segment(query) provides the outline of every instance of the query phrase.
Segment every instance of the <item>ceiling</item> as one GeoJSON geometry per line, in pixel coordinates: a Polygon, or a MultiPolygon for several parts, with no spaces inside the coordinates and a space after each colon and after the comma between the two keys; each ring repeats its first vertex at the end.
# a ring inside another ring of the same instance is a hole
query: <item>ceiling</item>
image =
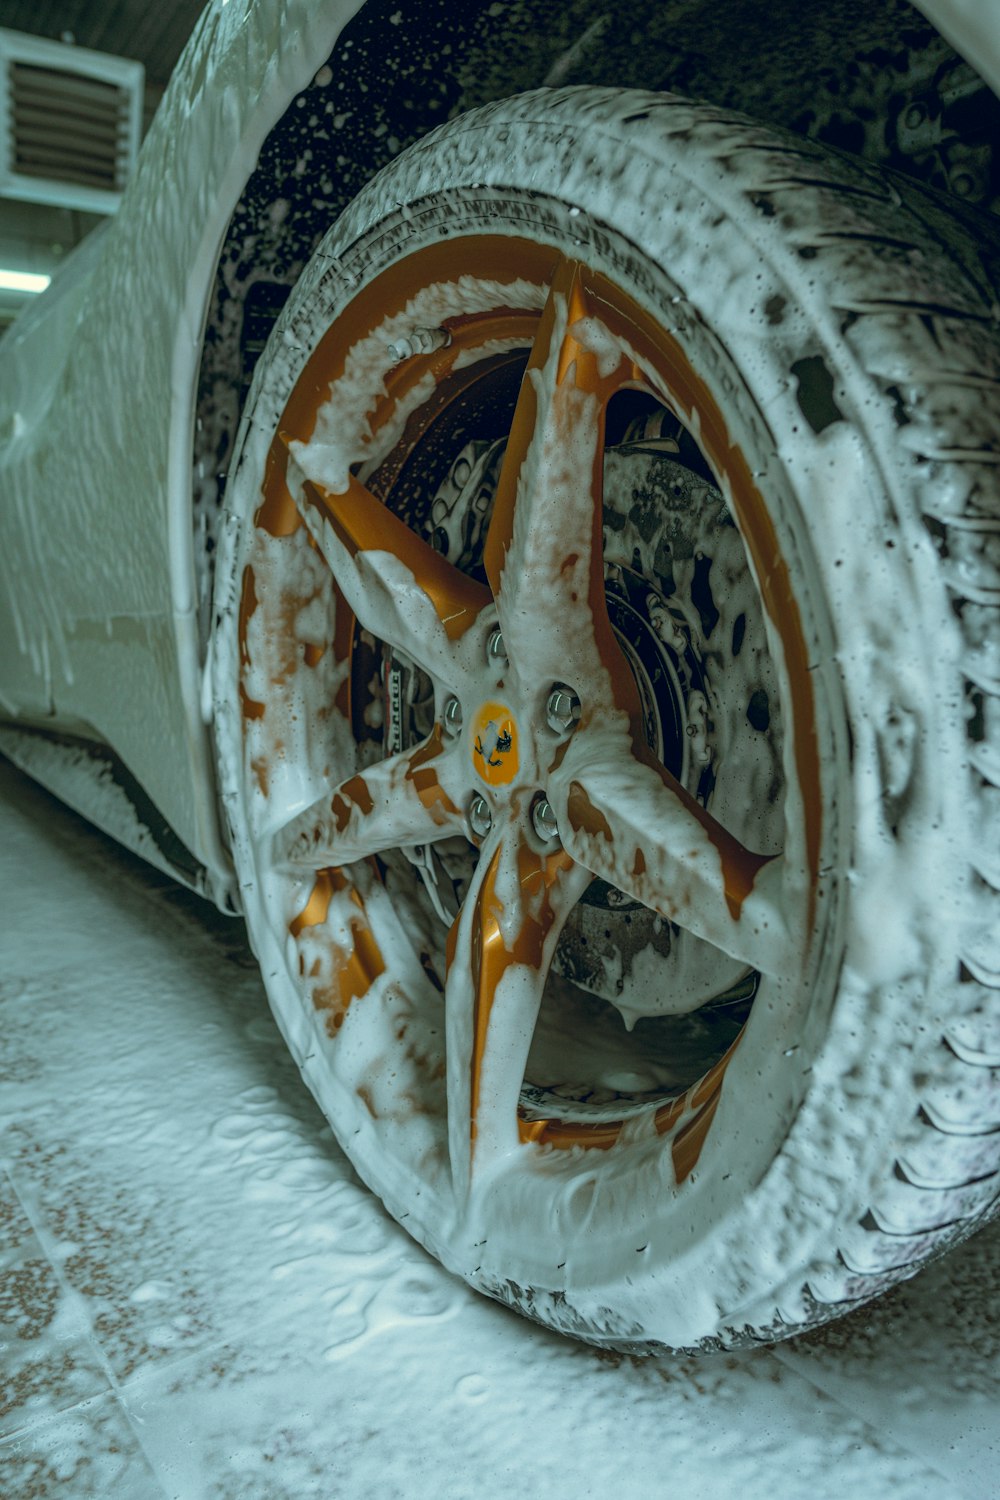
{"type": "MultiPolygon", "coordinates": [[[[140,61],[146,73],[144,125],[148,126],[178,59],[204,7],[206,0],[167,0],[159,5],[147,0],[0,0],[0,27],[140,61]]],[[[0,198],[0,265],[49,274],[62,258],[99,221],[97,216],[41,204],[0,198]]],[[[0,290],[0,334],[25,300],[24,295],[0,290]]]]}
{"type": "Polygon", "coordinates": [[[154,104],[158,99],[205,4],[205,0],[169,0],[162,4],[151,4],[149,0],[0,0],[0,27],[21,31],[58,41],[72,39],[77,45],[140,61],[145,65],[147,83],[154,104]]]}

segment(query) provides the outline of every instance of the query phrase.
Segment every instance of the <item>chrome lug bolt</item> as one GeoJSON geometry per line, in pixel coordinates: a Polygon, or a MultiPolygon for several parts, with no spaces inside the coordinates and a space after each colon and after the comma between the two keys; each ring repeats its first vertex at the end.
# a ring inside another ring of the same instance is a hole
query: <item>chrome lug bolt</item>
{"type": "Polygon", "coordinates": [[[471,800],[468,811],[468,820],[470,828],[474,836],[483,840],[489,833],[492,825],[492,815],[488,802],[480,795],[476,793],[471,800]]]}
{"type": "Polygon", "coordinates": [[[581,713],[581,702],[579,697],[573,690],[562,684],[556,684],[550,692],[546,706],[546,715],[549,728],[554,732],[561,735],[569,734],[579,721],[581,713]]]}
{"type": "Polygon", "coordinates": [[[534,802],[531,812],[532,822],[535,832],[541,841],[548,843],[555,841],[559,838],[558,828],[554,811],[548,800],[544,797],[540,797],[534,802]]]}
{"type": "Polygon", "coordinates": [[[495,627],[489,635],[487,643],[487,656],[491,665],[500,666],[507,664],[507,659],[502,632],[499,627],[495,627]]]}
{"type": "Polygon", "coordinates": [[[456,696],[452,696],[446,702],[443,712],[443,725],[445,733],[452,738],[456,737],[460,732],[463,724],[463,713],[460,701],[456,696]]]}

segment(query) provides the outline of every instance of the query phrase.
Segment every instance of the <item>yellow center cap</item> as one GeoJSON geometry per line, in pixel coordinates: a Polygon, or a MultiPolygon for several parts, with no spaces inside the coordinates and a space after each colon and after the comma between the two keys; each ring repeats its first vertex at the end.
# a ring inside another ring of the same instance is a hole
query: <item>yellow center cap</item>
{"type": "Polygon", "coordinates": [[[491,701],[483,704],[473,720],[472,748],[474,764],[480,776],[491,786],[509,784],[517,774],[519,762],[517,729],[515,720],[509,709],[501,703],[491,701]]]}

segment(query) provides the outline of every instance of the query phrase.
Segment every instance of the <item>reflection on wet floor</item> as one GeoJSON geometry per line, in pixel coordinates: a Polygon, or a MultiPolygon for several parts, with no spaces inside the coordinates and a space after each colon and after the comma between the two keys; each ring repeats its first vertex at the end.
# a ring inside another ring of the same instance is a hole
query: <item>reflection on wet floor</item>
{"type": "Polygon", "coordinates": [[[228,1500],[501,1496],[540,1492],[550,1500],[651,1498],[669,1486],[705,1497],[899,1497],[903,1500],[989,1500],[1000,1493],[1000,1225],[988,1230],[881,1301],[824,1330],[777,1347],[713,1358],[633,1361],[565,1341],[468,1292],[408,1239],[357,1179],[336,1146],[280,1041],[241,928],[105,840],[0,761],[0,876],[3,914],[0,980],[0,1319],[0,1494],[13,1500],[145,1500],[163,1496],[228,1500]]]}

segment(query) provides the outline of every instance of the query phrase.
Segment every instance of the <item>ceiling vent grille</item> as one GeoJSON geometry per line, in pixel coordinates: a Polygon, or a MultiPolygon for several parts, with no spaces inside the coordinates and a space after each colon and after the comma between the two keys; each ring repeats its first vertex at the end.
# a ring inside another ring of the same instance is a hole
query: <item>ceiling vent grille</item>
{"type": "Polygon", "coordinates": [[[141,128],[144,71],[142,65],[112,56],[0,29],[0,196],[102,213],[114,213],[135,163],[141,128]]]}

